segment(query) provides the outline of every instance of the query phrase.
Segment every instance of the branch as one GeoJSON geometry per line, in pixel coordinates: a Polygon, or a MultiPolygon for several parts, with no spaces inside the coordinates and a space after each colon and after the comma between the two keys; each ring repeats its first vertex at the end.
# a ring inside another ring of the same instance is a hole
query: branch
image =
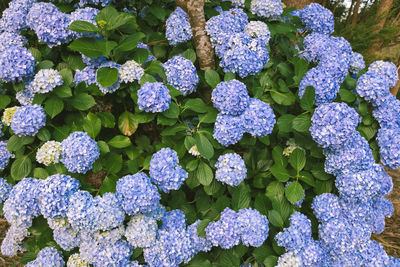
{"type": "Polygon", "coordinates": [[[205,27],[206,23],[204,11],[204,4],[205,0],[175,0],[175,3],[185,11],[188,15],[194,39],[197,57],[199,58],[200,69],[205,70],[211,69],[215,69],[214,52],[209,37],[205,31],[205,27]]]}

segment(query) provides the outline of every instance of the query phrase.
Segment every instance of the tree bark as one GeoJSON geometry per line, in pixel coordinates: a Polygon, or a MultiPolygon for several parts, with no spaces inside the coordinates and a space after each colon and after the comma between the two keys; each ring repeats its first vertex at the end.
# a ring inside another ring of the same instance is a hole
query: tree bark
{"type": "Polygon", "coordinates": [[[311,2],[312,4],[312,0],[287,0],[283,2],[288,6],[286,7],[296,7],[297,9],[301,9],[305,7],[305,6],[310,4],[311,2]]]}
{"type": "Polygon", "coordinates": [[[353,14],[352,10],[353,12],[354,3],[355,5],[355,0],[352,0],[351,5],[349,9],[349,13],[347,14],[346,23],[347,25],[349,22],[352,14],[353,14]]]}
{"type": "Polygon", "coordinates": [[[194,39],[196,51],[197,56],[199,60],[200,69],[204,70],[215,69],[214,51],[213,50],[209,36],[206,34],[205,29],[206,21],[204,11],[204,4],[205,0],[175,0],[176,4],[184,10],[188,15],[194,39]]]}
{"type": "Polygon", "coordinates": [[[350,25],[355,26],[357,23],[357,21],[359,9],[361,2],[361,0],[357,0],[354,8],[352,20],[352,24],[350,25]]]}
{"type": "MultiPolygon", "coordinates": [[[[379,5],[376,17],[377,17],[377,22],[374,27],[372,34],[375,35],[377,34],[384,28],[389,12],[393,5],[394,0],[381,0],[380,4],[379,5]]],[[[382,41],[379,37],[374,40],[373,40],[371,45],[367,52],[373,54],[380,48],[382,44],[382,41]]]]}
{"type": "MultiPolygon", "coordinates": [[[[394,87],[390,89],[390,92],[393,94],[391,95],[397,96],[397,94],[400,88],[400,80],[399,80],[394,87]]],[[[400,65],[397,70],[398,70],[398,74],[400,75],[400,65]]]]}

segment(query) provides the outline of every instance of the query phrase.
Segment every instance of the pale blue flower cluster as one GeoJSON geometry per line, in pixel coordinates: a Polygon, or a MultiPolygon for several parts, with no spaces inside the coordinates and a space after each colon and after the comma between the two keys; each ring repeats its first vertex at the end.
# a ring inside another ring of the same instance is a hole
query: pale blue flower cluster
{"type": "Polygon", "coordinates": [[[131,245],[135,248],[141,248],[150,247],[153,242],[155,241],[157,234],[158,229],[157,222],[154,218],[149,217],[142,215],[137,215],[132,217],[128,224],[126,228],[125,234],[126,238],[130,245],[131,245]]]}
{"type": "Polygon", "coordinates": [[[167,193],[171,190],[178,190],[186,179],[188,178],[188,173],[179,165],[179,161],[177,153],[173,150],[169,148],[163,148],[153,155],[150,162],[150,178],[153,183],[157,185],[160,190],[167,193]]]}
{"type": "Polygon", "coordinates": [[[177,7],[170,15],[166,21],[166,37],[170,44],[174,46],[189,41],[193,37],[192,30],[190,25],[189,18],[185,11],[181,7],[177,7]]]}
{"type": "Polygon", "coordinates": [[[32,77],[34,74],[35,60],[32,53],[24,47],[17,45],[15,46],[11,46],[0,51],[0,78],[5,82],[9,82],[22,81],[23,78],[32,77]]]}
{"type": "Polygon", "coordinates": [[[365,67],[365,62],[363,57],[360,53],[354,52],[353,51],[350,64],[350,68],[349,70],[353,75],[357,75],[361,69],[362,71],[366,66],[365,67]]]}
{"type": "Polygon", "coordinates": [[[251,2],[250,9],[251,13],[252,13],[260,17],[266,18],[270,20],[277,20],[283,12],[283,5],[281,1],[282,0],[252,0],[251,2]]]}
{"type": "Polygon", "coordinates": [[[168,88],[161,82],[156,82],[152,83],[147,81],[137,92],[138,96],[138,103],[139,109],[148,112],[156,113],[157,112],[162,112],[168,109],[171,101],[171,97],[168,88]]]}
{"type": "Polygon", "coordinates": [[[318,33],[329,35],[333,33],[334,29],[334,17],[331,11],[327,9],[319,4],[315,3],[311,3],[305,7],[301,10],[299,16],[304,24],[306,30],[313,32],[318,33]]]}
{"type": "Polygon", "coordinates": [[[30,88],[26,88],[22,90],[18,92],[17,91],[16,97],[17,101],[22,105],[32,105],[34,98],[35,95],[34,92],[31,91],[30,88]]]}
{"type": "Polygon", "coordinates": [[[19,106],[12,118],[11,123],[11,128],[17,136],[35,136],[41,128],[45,126],[46,122],[46,115],[44,111],[43,107],[40,106],[36,104],[34,105],[19,106]]]}
{"type": "Polygon", "coordinates": [[[251,37],[254,38],[260,38],[264,44],[265,45],[267,46],[268,45],[271,38],[271,35],[268,27],[267,24],[261,21],[250,21],[245,27],[244,31],[251,37]]]}
{"type": "Polygon", "coordinates": [[[186,219],[185,214],[180,210],[178,209],[166,212],[162,218],[162,225],[160,229],[160,230],[164,230],[183,229],[186,227],[186,219]]]}
{"type": "Polygon", "coordinates": [[[249,106],[248,107],[241,116],[242,116],[243,120],[244,131],[249,133],[253,136],[263,137],[269,135],[273,130],[274,126],[276,122],[275,115],[273,110],[268,103],[262,101],[256,98],[250,98],[249,106]]]}
{"type": "Polygon", "coordinates": [[[4,178],[0,178],[0,203],[1,203],[7,199],[12,188],[12,187],[4,178]]]}
{"type": "Polygon", "coordinates": [[[18,33],[22,30],[26,29],[28,27],[26,22],[26,18],[29,11],[33,4],[36,3],[36,0],[14,0],[9,3],[9,7],[4,10],[2,16],[0,20],[0,32],[11,32],[18,33]]]}
{"type": "Polygon", "coordinates": [[[50,218],[52,219],[62,217],[66,217],[66,213],[68,208],[69,203],[69,199],[74,193],[78,191],[80,184],[78,180],[67,175],[56,174],[48,177],[44,180],[42,182],[40,186],[39,201],[39,205],[40,211],[44,218],[50,218]]]}
{"type": "Polygon", "coordinates": [[[65,264],[62,253],[57,250],[56,248],[52,247],[45,247],[38,252],[37,257],[34,261],[28,262],[26,266],[29,267],[49,266],[58,267],[63,267],[65,264]]]}
{"type": "Polygon", "coordinates": [[[229,208],[224,208],[226,209],[222,212],[218,221],[212,222],[205,228],[207,240],[211,242],[213,246],[219,246],[224,249],[230,249],[241,242],[245,245],[259,247],[264,243],[268,236],[269,226],[267,217],[261,214],[257,210],[251,209],[242,209],[237,212],[229,208]]]}
{"type": "Polygon", "coordinates": [[[217,163],[214,165],[217,169],[215,174],[215,178],[219,181],[223,183],[227,184],[231,186],[236,186],[240,184],[246,177],[247,171],[244,160],[238,154],[234,153],[226,153],[228,154],[221,155],[218,159],[217,163]]]}
{"type": "Polygon", "coordinates": [[[25,45],[27,41],[26,38],[14,32],[9,32],[5,31],[5,32],[0,33],[0,51],[2,51],[7,48],[15,46],[17,46],[21,47],[25,45]]]}
{"type": "Polygon", "coordinates": [[[35,75],[33,81],[29,83],[28,88],[33,94],[36,93],[47,93],[53,91],[53,89],[57,87],[57,86],[61,86],[63,83],[62,77],[57,70],[51,69],[42,69],[36,74],[35,75]]]}
{"type": "Polygon", "coordinates": [[[241,116],[235,116],[220,114],[218,114],[214,125],[214,131],[213,136],[218,142],[224,146],[228,146],[236,143],[242,138],[244,133],[244,129],[243,120],[241,116]]]}
{"type": "Polygon", "coordinates": [[[7,141],[0,141],[0,171],[4,170],[7,166],[9,163],[10,159],[14,157],[14,155],[8,151],[7,146],[7,141]]]}
{"type": "MultiPolygon", "coordinates": [[[[48,219],[48,223],[50,228],[53,229],[53,238],[54,240],[63,250],[70,251],[79,246],[81,242],[81,238],[79,230],[72,228],[71,224],[69,223],[67,219],[63,218],[59,218],[55,219],[48,219]]],[[[83,233],[86,234],[88,233],[83,233]]]]}
{"type": "Polygon", "coordinates": [[[104,7],[109,5],[114,1],[110,0],[80,0],[79,2],[79,6],[82,6],[80,7],[87,5],[100,5],[104,7]]]}
{"type": "MultiPolygon", "coordinates": [[[[311,133],[315,141],[324,148],[324,153],[327,158],[324,170],[337,176],[336,184],[339,196],[328,193],[315,197],[312,205],[315,214],[320,223],[319,228],[319,241],[315,241],[311,236],[311,222],[301,213],[292,213],[290,227],[285,229],[275,237],[279,246],[285,247],[291,258],[301,262],[301,266],[391,266],[389,258],[381,245],[370,239],[372,232],[379,233],[383,231],[385,223],[385,217],[391,216],[393,212],[393,205],[384,197],[392,191],[393,185],[390,176],[386,173],[381,165],[375,163],[372,153],[367,141],[355,130],[359,122],[359,118],[355,110],[342,103],[322,104],[317,108],[312,119],[311,133]]],[[[284,258],[289,255],[284,254],[284,258]]]]}
{"type": "Polygon", "coordinates": [[[376,61],[369,66],[367,73],[364,74],[358,79],[356,89],[357,93],[366,100],[370,102],[375,108],[372,114],[379,123],[381,127],[378,131],[377,138],[381,160],[384,165],[392,169],[400,168],[400,139],[397,134],[400,133],[400,101],[390,93],[390,88],[396,84],[399,79],[396,66],[392,62],[376,61]]]}
{"type": "Polygon", "coordinates": [[[183,95],[187,95],[192,93],[196,91],[197,86],[199,82],[199,78],[196,71],[196,68],[193,63],[189,60],[181,56],[174,56],[173,58],[169,59],[166,63],[162,64],[164,70],[167,77],[168,84],[178,90],[182,92],[183,95]]]}
{"type": "Polygon", "coordinates": [[[212,99],[214,107],[217,108],[220,113],[226,115],[231,115],[236,116],[242,114],[246,110],[249,105],[249,100],[250,100],[246,86],[246,85],[239,81],[234,79],[228,82],[220,82],[212,92],[212,99]]]}
{"type": "Polygon", "coordinates": [[[157,190],[156,186],[151,183],[150,178],[146,174],[142,173],[137,173],[134,175],[128,175],[121,178],[117,181],[116,190],[116,195],[122,207],[126,213],[130,215],[145,214],[151,213],[157,209],[160,201],[161,197],[157,190]]]}
{"type": "Polygon", "coordinates": [[[95,141],[89,137],[89,135],[85,132],[72,132],[66,139],[61,142],[61,161],[65,166],[69,172],[76,173],[85,173],[91,169],[93,164],[98,158],[100,154],[100,150],[95,141]]]}

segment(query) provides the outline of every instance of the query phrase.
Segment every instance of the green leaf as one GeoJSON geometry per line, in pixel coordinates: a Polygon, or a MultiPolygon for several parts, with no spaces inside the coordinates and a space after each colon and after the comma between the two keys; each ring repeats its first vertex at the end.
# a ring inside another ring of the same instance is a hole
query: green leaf
{"type": "Polygon", "coordinates": [[[130,146],[131,145],[131,141],[128,137],[120,135],[118,135],[114,137],[109,141],[108,142],[109,145],[116,148],[125,148],[130,146]]]}
{"type": "Polygon", "coordinates": [[[11,167],[11,176],[12,176],[14,180],[20,180],[26,177],[28,177],[32,169],[32,164],[31,159],[27,156],[23,156],[23,157],[16,159],[13,163],[11,167]]]}
{"type": "Polygon", "coordinates": [[[293,93],[290,91],[286,93],[284,93],[276,91],[271,91],[271,96],[274,101],[278,104],[286,106],[289,106],[294,104],[296,99],[293,93]]]}
{"type": "Polygon", "coordinates": [[[278,211],[274,210],[270,210],[269,212],[268,210],[268,219],[271,224],[277,227],[283,228],[284,224],[284,222],[281,215],[280,215],[278,211]]]}
{"type": "Polygon", "coordinates": [[[119,155],[114,153],[108,153],[105,157],[103,161],[103,167],[108,171],[106,172],[115,174],[118,173],[122,168],[123,159],[122,161],[122,156],[120,153],[119,155]]]}
{"type": "Polygon", "coordinates": [[[196,174],[198,180],[201,184],[205,186],[210,185],[213,180],[213,173],[211,169],[205,162],[201,161],[197,169],[196,174]]]}
{"type": "Polygon", "coordinates": [[[341,88],[339,91],[340,98],[345,102],[349,103],[353,103],[356,99],[356,98],[352,92],[346,89],[341,88]]]}
{"type": "Polygon", "coordinates": [[[267,267],[273,267],[277,265],[278,257],[273,255],[269,255],[271,256],[266,257],[264,261],[263,260],[263,264],[267,267]]]}
{"type": "Polygon", "coordinates": [[[64,104],[62,100],[56,97],[52,97],[45,102],[44,107],[45,110],[48,115],[52,118],[53,118],[60,113],[61,113],[64,107],[64,104]]]}
{"type": "Polygon", "coordinates": [[[8,106],[11,102],[11,98],[7,95],[0,95],[0,110],[2,110],[8,106]]]}
{"type": "Polygon", "coordinates": [[[98,141],[97,144],[99,148],[101,153],[105,154],[109,152],[110,152],[110,151],[109,147],[107,143],[103,141],[98,141]]]}
{"type": "Polygon", "coordinates": [[[280,132],[287,133],[291,131],[292,129],[292,123],[295,116],[291,114],[285,114],[281,116],[280,116],[277,121],[278,128],[280,132]]]}
{"type": "Polygon", "coordinates": [[[285,195],[288,200],[293,204],[298,202],[298,201],[302,200],[304,194],[304,190],[300,183],[296,181],[291,183],[286,187],[285,191],[285,195]]]}
{"type": "Polygon", "coordinates": [[[120,116],[118,120],[118,127],[121,132],[122,133],[126,136],[130,136],[134,134],[135,133],[137,129],[139,124],[135,117],[135,115],[130,112],[126,111],[120,115],[120,116]]]}
{"type": "Polygon", "coordinates": [[[69,25],[68,30],[69,30],[81,33],[86,33],[97,32],[98,30],[98,28],[96,26],[89,22],[85,21],[77,20],[78,21],[74,21],[69,25]]]}
{"type": "Polygon", "coordinates": [[[113,30],[118,28],[126,24],[132,22],[130,23],[135,22],[135,19],[133,15],[132,14],[124,13],[120,13],[119,15],[111,17],[111,18],[107,26],[107,30],[113,30]]]}
{"type": "Polygon", "coordinates": [[[190,99],[185,103],[185,107],[196,112],[201,113],[206,113],[207,111],[208,106],[204,103],[202,99],[198,98],[193,98],[195,99],[190,99]]]}
{"type": "Polygon", "coordinates": [[[103,195],[105,193],[110,192],[112,193],[116,191],[116,181],[113,179],[107,176],[106,176],[103,181],[99,189],[99,193],[103,195]]]}
{"type": "Polygon", "coordinates": [[[214,149],[212,145],[205,135],[199,134],[195,137],[198,150],[202,156],[209,160],[210,159],[211,159],[214,154],[214,149]]]}
{"type": "Polygon", "coordinates": [[[214,123],[218,114],[217,110],[213,109],[214,108],[209,108],[207,112],[208,113],[199,114],[199,122],[202,123],[214,123]]]}
{"type": "Polygon", "coordinates": [[[51,134],[47,128],[41,128],[37,134],[36,136],[40,139],[38,140],[40,140],[44,142],[49,141],[51,137],[51,134]]]}
{"type": "Polygon", "coordinates": [[[179,117],[180,111],[179,107],[175,102],[171,102],[169,106],[168,110],[164,111],[162,114],[166,117],[172,119],[177,119],[179,117]]]}
{"type": "Polygon", "coordinates": [[[119,13],[118,12],[115,8],[111,6],[108,6],[104,8],[96,15],[95,20],[98,24],[101,24],[100,21],[103,21],[107,23],[106,25],[113,19],[111,18],[118,16],[119,13]]]}
{"type": "Polygon", "coordinates": [[[59,74],[62,76],[63,82],[64,84],[68,86],[73,82],[73,75],[71,69],[66,68],[59,70],[59,74]]]}
{"type": "Polygon", "coordinates": [[[33,174],[34,177],[37,178],[42,179],[46,179],[49,175],[47,171],[45,170],[47,169],[39,168],[35,168],[33,174]]]}
{"type": "Polygon", "coordinates": [[[103,67],[97,70],[97,81],[104,87],[109,87],[115,84],[118,80],[118,70],[115,68],[103,67]]]}
{"type": "Polygon", "coordinates": [[[292,167],[298,172],[304,168],[306,162],[306,158],[305,153],[302,149],[298,148],[296,148],[290,155],[289,162],[292,167]]]}
{"type": "Polygon", "coordinates": [[[130,51],[136,48],[137,46],[138,41],[144,38],[145,36],[145,34],[141,32],[136,32],[136,33],[122,37],[119,44],[116,48],[115,51],[121,51],[123,52],[130,51]]]}
{"type": "Polygon", "coordinates": [[[107,57],[109,57],[109,56],[111,52],[118,44],[116,42],[112,41],[106,41],[105,54],[103,54],[107,57]]]}
{"type": "Polygon", "coordinates": [[[206,236],[205,228],[208,226],[211,221],[207,219],[203,219],[205,220],[201,220],[197,226],[197,235],[202,238],[205,238],[206,236]]]}
{"type": "Polygon", "coordinates": [[[91,38],[85,37],[83,37],[76,40],[75,40],[68,46],[71,50],[79,52],[89,57],[98,57],[102,56],[106,54],[106,41],[102,40],[95,40],[91,38]]]}
{"type": "Polygon", "coordinates": [[[286,157],[285,159],[283,155],[283,149],[279,146],[277,146],[273,148],[272,153],[272,157],[275,163],[276,164],[281,166],[286,167],[287,163],[286,157]]]}
{"type": "Polygon", "coordinates": [[[299,132],[307,132],[308,134],[309,129],[311,126],[311,116],[308,114],[302,114],[293,119],[292,125],[293,129],[299,132]]]}
{"type": "Polygon", "coordinates": [[[240,209],[242,209],[250,207],[251,198],[250,189],[248,186],[239,185],[238,187],[235,187],[235,190],[232,195],[232,208],[237,211],[240,209]]]}
{"type": "Polygon", "coordinates": [[[94,114],[90,112],[89,112],[83,122],[83,128],[88,134],[91,138],[95,139],[96,137],[99,133],[101,129],[101,120],[94,114]]]}
{"type": "Polygon", "coordinates": [[[146,49],[142,48],[138,48],[137,50],[136,48],[133,58],[137,63],[141,64],[145,62],[148,59],[149,53],[146,49]]]}
{"type": "Polygon", "coordinates": [[[205,79],[207,83],[207,84],[211,86],[211,88],[215,88],[220,82],[221,81],[220,78],[219,74],[214,70],[206,70],[205,73],[205,79]]]}
{"type": "Polygon", "coordinates": [[[277,67],[280,73],[287,78],[291,77],[293,74],[293,73],[288,63],[284,62],[280,62],[282,63],[279,63],[277,67]]]}
{"type": "Polygon", "coordinates": [[[74,96],[71,101],[72,106],[79,110],[83,110],[81,111],[87,110],[95,105],[96,103],[93,97],[85,93],[81,93],[74,96]]]}
{"type": "Polygon", "coordinates": [[[115,119],[113,114],[109,112],[100,112],[96,115],[100,118],[102,126],[108,128],[114,128],[115,126],[115,119]]]}
{"type": "Polygon", "coordinates": [[[271,165],[270,170],[272,174],[278,181],[285,182],[289,179],[290,176],[287,170],[282,166],[276,164],[272,166],[271,165]]]}
{"type": "Polygon", "coordinates": [[[313,109],[314,104],[315,100],[315,89],[311,86],[307,86],[303,95],[300,100],[300,104],[303,109],[307,111],[312,111],[313,109]]]}
{"type": "Polygon", "coordinates": [[[190,48],[186,50],[186,51],[182,53],[182,57],[183,57],[189,60],[193,63],[195,63],[196,59],[196,52],[192,49],[190,48]]]}
{"type": "Polygon", "coordinates": [[[7,150],[9,150],[11,152],[19,150],[21,148],[25,145],[33,143],[34,139],[34,137],[28,136],[20,137],[16,135],[12,135],[7,142],[7,150]]]}
{"type": "Polygon", "coordinates": [[[163,21],[165,18],[166,14],[167,14],[165,9],[162,7],[157,5],[153,5],[147,10],[149,10],[151,14],[152,14],[160,20],[163,21]]]}
{"type": "Polygon", "coordinates": [[[37,64],[35,68],[36,70],[45,69],[49,69],[53,67],[54,65],[54,63],[52,61],[48,60],[43,60],[45,61],[41,61],[38,65],[37,64]]]}
{"type": "Polygon", "coordinates": [[[72,92],[71,88],[67,85],[63,84],[63,85],[56,88],[52,91],[59,97],[62,98],[67,98],[72,96],[72,92]]]}

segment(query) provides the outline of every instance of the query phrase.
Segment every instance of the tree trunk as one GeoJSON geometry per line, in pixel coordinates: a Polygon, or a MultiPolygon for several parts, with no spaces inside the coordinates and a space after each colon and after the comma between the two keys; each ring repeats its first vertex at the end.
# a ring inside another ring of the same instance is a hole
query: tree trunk
{"type": "Polygon", "coordinates": [[[311,2],[312,4],[312,0],[287,0],[283,2],[288,6],[286,7],[296,7],[297,9],[301,9],[305,7],[305,6],[310,4],[311,2]]]}
{"type": "Polygon", "coordinates": [[[346,24],[348,24],[350,20],[352,13],[355,2],[355,0],[352,0],[351,5],[349,9],[349,11],[347,15],[346,22],[346,24]]]}
{"type": "MultiPolygon", "coordinates": [[[[397,96],[397,94],[400,88],[400,80],[399,80],[394,87],[390,89],[390,92],[395,96],[397,96]]],[[[400,77],[400,65],[397,70],[398,70],[398,73],[400,77]]]]}
{"type": "Polygon", "coordinates": [[[357,0],[356,3],[356,4],[354,8],[352,20],[352,24],[350,25],[355,26],[357,23],[357,21],[359,9],[361,2],[361,0],[357,0]]]}
{"type": "Polygon", "coordinates": [[[340,0],[336,2],[333,7],[332,12],[334,15],[335,13],[335,12],[340,3],[344,1],[342,0],[340,0]]]}
{"type": "MultiPolygon", "coordinates": [[[[393,5],[394,0],[381,0],[380,4],[379,5],[376,17],[377,17],[377,22],[374,27],[372,34],[375,35],[379,33],[384,27],[387,19],[388,14],[393,5]]],[[[379,37],[372,41],[372,42],[370,47],[367,52],[367,53],[374,54],[380,48],[382,44],[382,40],[379,37]]]]}
{"type": "Polygon", "coordinates": [[[209,36],[206,34],[205,29],[206,21],[204,11],[204,4],[205,0],[175,0],[176,4],[184,10],[188,14],[191,27],[194,39],[197,57],[199,58],[200,69],[205,70],[211,69],[215,69],[214,53],[209,36]]]}

